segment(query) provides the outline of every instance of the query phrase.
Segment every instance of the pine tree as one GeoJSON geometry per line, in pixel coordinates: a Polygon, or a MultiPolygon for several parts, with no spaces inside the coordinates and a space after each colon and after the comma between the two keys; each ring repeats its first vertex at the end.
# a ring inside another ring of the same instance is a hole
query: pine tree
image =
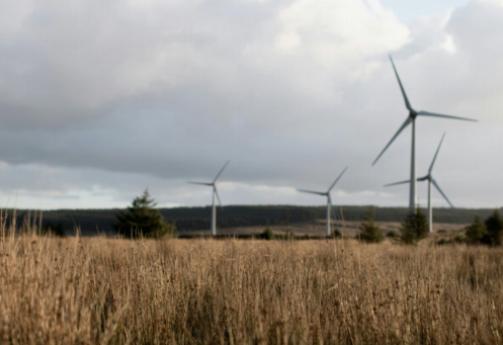
{"type": "Polygon", "coordinates": [[[495,210],[493,214],[488,218],[486,219],[485,224],[487,230],[487,234],[484,240],[487,243],[493,245],[502,245],[503,241],[503,222],[498,211],[499,210],[495,210]]]}
{"type": "Polygon", "coordinates": [[[375,213],[372,207],[368,212],[363,223],[361,223],[360,228],[359,239],[366,242],[371,243],[376,243],[381,242],[384,238],[383,232],[379,227],[374,221],[374,213],[375,213]]]}
{"type": "Polygon", "coordinates": [[[174,234],[174,226],[165,222],[164,218],[156,208],[156,203],[150,196],[148,190],[145,190],[142,195],[134,199],[131,206],[117,215],[117,222],[115,226],[119,234],[131,238],[136,238],[140,236],[159,238],[166,235],[170,235],[174,234]]]}
{"type": "Polygon", "coordinates": [[[427,237],[428,233],[428,229],[426,217],[424,215],[418,208],[415,213],[411,213],[407,215],[401,227],[401,234],[402,240],[406,243],[414,243],[421,239],[427,237]]]}
{"type": "Polygon", "coordinates": [[[487,234],[487,231],[484,224],[482,222],[478,216],[476,216],[472,224],[467,228],[466,233],[466,237],[469,243],[480,243],[487,234]]]}

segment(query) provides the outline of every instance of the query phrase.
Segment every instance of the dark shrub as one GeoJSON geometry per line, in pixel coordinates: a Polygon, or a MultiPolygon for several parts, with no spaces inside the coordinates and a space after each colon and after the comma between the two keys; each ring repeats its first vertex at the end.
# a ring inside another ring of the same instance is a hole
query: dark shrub
{"type": "Polygon", "coordinates": [[[466,239],[468,243],[474,244],[481,243],[483,239],[487,236],[487,231],[485,226],[482,222],[478,216],[476,218],[475,216],[473,223],[467,227],[466,232],[466,239]]]}
{"type": "Polygon", "coordinates": [[[330,237],[337,239],[338,239],[342,238],[342,234],[341,231],[337,230],[335,230],[332,232],[332,236],[330,237]]]}
{"type": "Polygon", "coordinates": [[[131,206],[117,215],[117,222],[115,226],[118,232],[125,237],[134,238],[142,236],[155,238],[159,238],[168,235],[173,235],[175,231],[175,227],[171,224],[166,223],[159,211],[155,208],[156,204],[150,197],[147,189],[142,195],[134,199],[131,206]]]}
{"type": "Polygon", "coordinates": [[[435,243],[438,245],[446,245],[452,243],[447,239],[443,238],[439,240],[435,243]]]}
{"type": "Polygon", "coordinates": [[[386,235],[387,238],[394,239],[399,237],[399,234],[396,232],[392,230],[391,230],[387,232],[386,235]]]}
{"type": "Polygon", "coordinates": [[[260,238],[267,240],[270,240],[274,239],[274,235],[273,231],[269,228],[267,228],[261,233],[260,238]]]}
{"type": "Polygon", "coordinates": [[[384,238],[383,232],[377,225],[374,221],[374,210],[370,209],[364,221],[360,226],[360,233],[358,237],[362,241],[370,243],[376,243],[381,242],[384,238]]]}
{"type": "Polygon", "coordinates": [[[488,218],[486,219],[485,224],[486,229],[487,233],[481,241],[487,244],[494,245],[502,245],[503,241],[503,221],[500,216],[498,210],[495,210],[493,214],[488,218]]]}
{"type": "Polygon", "coordinates": [[[418,208],[415,213],[411,213],[407,215],[401,226],[401,237],[404,242],[409,244],[416,243],[417,241],[427,237],[428,233],[428,229],[426,217],[424,215],[418,208]]]}
{"type": "Polygon", "coordinates": [[[46,222],[42,227],[40,230],[40,234],[43,235],[50,235],[54,236],[63,237],[65,236],[64,228],[62,224],[60,223],[50,222],[46,222]]]}

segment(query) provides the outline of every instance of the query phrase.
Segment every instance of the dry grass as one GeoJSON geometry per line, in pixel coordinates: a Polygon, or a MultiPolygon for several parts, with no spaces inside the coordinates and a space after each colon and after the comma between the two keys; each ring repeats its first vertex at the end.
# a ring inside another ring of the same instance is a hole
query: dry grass
{"type": "Polygon", "coordinates": [[[409,247],[389,244],[365,245],[350,241],[269,242],[261,241],[221,241],[201,240],[131,241],[100,238],[81,238],[59,239],[29,235],[21,236],[3,235],[0,244],[0,343],[5,344],[503,344],[503,251],[484,248],[419,246],[409,247]]]}

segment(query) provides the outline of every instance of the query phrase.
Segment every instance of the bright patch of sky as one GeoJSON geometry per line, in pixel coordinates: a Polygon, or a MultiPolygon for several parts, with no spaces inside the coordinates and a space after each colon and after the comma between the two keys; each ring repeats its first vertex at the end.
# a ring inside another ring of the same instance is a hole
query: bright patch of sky
{"type": "Polygon", "coordinates": [[[387,7],[392,9],[393,11],[400,19],[408,22],[413,21],[419,17],[421,17],[442,14],[442,12],[447,12],[456,7],[464,5],[469,2],[466,0],[424,0],[420,1],[400,0],[382,0],[383,4],[387,7]]]}

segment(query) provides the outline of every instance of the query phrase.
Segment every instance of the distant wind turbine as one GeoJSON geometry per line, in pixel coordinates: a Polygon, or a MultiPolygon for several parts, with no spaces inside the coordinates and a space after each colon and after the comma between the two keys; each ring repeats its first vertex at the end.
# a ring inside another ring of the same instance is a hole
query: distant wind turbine
{"type": "Polygon", "coordinates": [[[332,190],[342,177],[344,174],[348,169],[347,166],[339,175],[336,179],[330,186],[326,192],[312,191],[310,190],[298,189],[298,191],[304,193],[317,195],[326,197],[327,203],[326,219],[327,225],[327,236],[330,237],[332,233],[331,230],[331,211],[332,203],[331,196],[330,194],[332,190]]]}
{"type": "Polygon", "coordinates": [[[217,232],[217,222],[216,203],[217,199],[220,206],[222,205],[220,197],[218,192],[216,183],[218,179],[231,161],[227,161],[220,170],[215,177],[212,182],[195,182],[191,181],[187,183],[198,185],[202,185],[205,186],[212,187],[212,205],[211,226],[211,230],[212,236],[216,236],[217,232]]]}
{"type": "MultiPolygon", "coordinates": [[[[454,207],[452,203],[447,196],[442,190],[432,175],[434,166],[436,162],[439,152],[445,137],[445,133],[444,133],[438,146],[433,159],[429,167],[427,175],[424,176],[417,179],[417,181],[423,182],[426,181],[428,182],[428,216],[429,232],[431,233],[433,230],[433,215],[431,197],[431,188],[432,184],[442,196],[452,209],[454,207]]],[[[410,180],[403,181],[394,183],[386,185],[387,186],[392,186],[410,183],[410,180]]]]}
{"type": "Polygon", "coordinates": [[[384,153],[390,146],[404,129],[410,124],[412,125],[411,157],[410,180],[414,183],[410,183],[409,206],[411,212],[415,212],[416,188],[415,149],[416,139],[416,134],[415,123],[417,116],[423,116],[440,118],[457,120],[477,122],[477,120],[461,117],[430,112],[426,111],[416,111],[411,105],[400,78],[391,55],[389,57],[391,63],[397,80],[407,109],[409,113],[407,118],[377,157],[372,164],[374,166],[384,153]]]}

